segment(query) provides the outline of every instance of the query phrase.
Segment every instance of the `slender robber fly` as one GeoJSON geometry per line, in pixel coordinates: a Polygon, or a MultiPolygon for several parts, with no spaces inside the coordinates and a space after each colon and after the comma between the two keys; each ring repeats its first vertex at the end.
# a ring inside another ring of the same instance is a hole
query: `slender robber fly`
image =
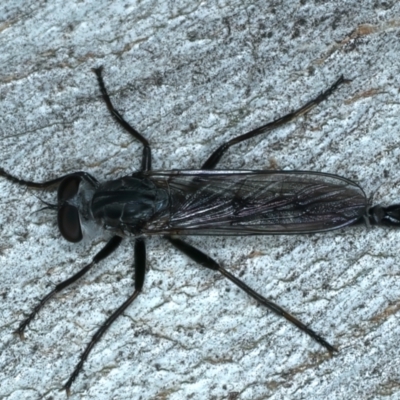
{"type": "Polygon", "coordinates": [[[39,183],[17,178],[0,167],[0,175],[14,183],[32,188],[43,189],[57,188],[57,204],[47,206],[57,211],[58,227],[62,236],[69,242],[81,242],[87,225],[95,225],[100,230],[109,231],[113,235],[104,247],[94,256],[91,262],[70,278],[60,283],[36,305],[29,316],[19,326],[16,331],[22,339],[26,328],[43,306],[56,294],[72,284],[88,272],[93,266],[116,251],[124,237],[133,237],[134,245],[135,288],[133,293],[103,324],[94,335],[84,351],[64,387],[68,394],[92,349],[111,325],[139,295],[143,287],[146,267],[146,253],[145,240],[148,236],[160,235],[191,259],[204,267],[217,271],[264,306],[292,323],[328,350],[330,354],[337,352],[336,348],[315,332],[279,306],[253,290],[205,253],[179,238],[180,235],[259,235],[312,233],[328,231],[362,223],[373,225],[400,226],[400,204],[384,207],[378,205],[371,207],[362,188],[350,180],[336,175],[306,171],[232,170],[215,170],[221,158],[231,146],[272,130],[304,114],[324,100],[342,84],[348,81],[341,77],[327,90],[301,108],[274,121],[232,139],[218,147],[198,170],[151,171],[151,150],[148,140],[128,124],[112,104],[102,79],[102,67],[93,70],[96,75],[103,99],[111,115],[123,128],[143,145],[141,170],[130,175],[107,182],[100,182],[86,172],[71,173],[49,181],[39,183]]]}

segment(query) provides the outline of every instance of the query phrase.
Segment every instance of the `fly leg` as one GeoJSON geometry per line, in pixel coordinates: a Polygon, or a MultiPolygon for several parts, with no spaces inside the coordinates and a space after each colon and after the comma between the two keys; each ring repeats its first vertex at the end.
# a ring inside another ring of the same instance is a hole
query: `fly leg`
{"type": "Polygon", "coordinates": [[[89,174],[85,172],[77,172],[68,174],[55,179],[43,182],[34,182],[18,178],[12,175],[7,172],[2,168],[0,168],[0,176],[4,177],[9,181],[13,183],[31,188],[42,189],[48,189],[54,187],[60,183],[66,178],[73,176],[77,176],[84,177],[90,182],[94,184],[98,181],[89,174]]]}
{"type": "Polygon", "coordinates": [[[80,278],[85,274],[95,265],[100,261],[107,257],[111,254],[117,249],[121,242],[122,238],[118,236],[113,236],[108,242],[93,258],[91,263],[87,265],[73,276],[60,283],[48,294],[44,298],[43,297],[30,314],[19,326],[14,333],[19,335],[21,339],[24,339],[24,333],[25,329],[30,323],[36,315],[45,304],[49,300],[57,293],[61,292],[64,289],[69,286],[80,278]]]}
{"type": "Polygon", "coordinates": [[[148,140],[131,126],[114,107],[111,101],[107,91],[103,79],[102,74],[103,66],[98,68],[94,68],[93,71],[96,75],[103,99],[108,109],[115,120],[129,133],[136,139],[140,141],[143,145],[142,166],[142,171],[147,171],[151,169],[151,151],[150,146],[148,140]]]}
{"type": "Polygon", "coordinates": [[[133,293],[103,324],[96,332],[80,357],[80,360],[63,388],[66,390],[68,397],[70,393],[70,387],[75,380],[82,369],[84,363],[95,344],[96,344],[111,325],[127,308],[138,296],[142,289],[144,283],[146,264],[146,250],[144,238],[135,238],[134,257],[135,281],[135,289],[133,293]]]}
{"type": "MultiPolygon", "coordinates": [[[[311,337],[327,349],[331,354],[338,350],[331,345],[324,339],[297,319],[276,304],[270,301],[256,292],[222,267],[213,259],[201,251],[180,239],[175,237],[165,236],[168,241],[190,258],[205,267],[219,272],[237,286],[264,306],[289,321],[311,337]]],[[[297,117],[306,113],[330,96],[341,84],[350,82],[341,76],[333,85],[314,99],[310,101],[297,110],[269,123],[244,134],[238,136],[222,144],[213,152],[202,166],[201,170],[210,170],[214,169],[222,157],[230,147],[236,144],[264,133],[268,132],[293,120],[297,117]]]]}
{"type": "Polygon", "coordinates": [[[285,124],[293,120],[297,117],[308,112],[328,97],[343,83],[347,83],[350,81],[341,76],[331,87],[312,100],[307,103],[299,109],[284,116],[262,126],[246,133],[238,136],[222,144],[213,152],[202,166],[201,169],[205,170],[214,169],[222,157],[231,146],[264,133],[268,132],[285,124]]]}
{"type": "Polygon", "coordinates": [[[279,315],[283,317],[308,335],[317,342],[326,348],[331,353],[339,351],[315,332],[279,306],[257,293],[243,282],[227,271],[209,256],[191,245],[176,237],[166,236],[166,239],[174,246],[194,261],[207,268],[211,269],[220,273],[246,293],[255,299],[259,303],[279,315]]]}

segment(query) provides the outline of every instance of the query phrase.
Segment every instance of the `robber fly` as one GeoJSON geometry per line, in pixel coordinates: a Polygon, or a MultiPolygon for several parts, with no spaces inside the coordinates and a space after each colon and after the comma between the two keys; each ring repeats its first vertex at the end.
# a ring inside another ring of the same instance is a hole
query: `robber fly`
{"type": "Polygon", "coordinates": [[[50,207],[57,211],[57,220],[60,233],[69,242],[81,242],[86,224],[94,224],[100,229],[111,232],[113,236],[85,267],[68,279],[60,283],[38,303],[31,313],[19,326],[16,332],[22,338],[26,328],[46,302],[87,273],[93,266],[116,251],[124,237],[133,237],[134,247],[135,288],[133,293],[104,323],[94,335],[84,351],[64,387],[68,394],[84,363],[92,349],[110,326],[140,294],[144,283],[146,264],[145,238],[154,235],[160,235],[191,259],[204,267],[217,271],[264,306],[292,323],[332,353],[337,352],[336,348],[315,332],[279,306],[253,290],[205,253],[179,238],[179,235],[252,235],[293,234],[323,232],[365,222],[371,225],[400,226],[400,204],[387,207],[376,206],[371,207],[362,188],[351,180],[332,174],[304,171],[232,170],[214,170],[221,158],[231,146],[272,130],[307,112],[324,100],[343,83],[348,82],[342,76],[327,90],[301,108],[274,121],[232,139],[218,147],[198,170],[151,171],[151,149],[148,141],[126,121],[114,107],[107,92],[102,76],[102,67],[93,70],[96,75],[103,99],[111,115],[123,128],[143,145],[141,170],[130,175],[102,183],[86,172],[74,172],[49,181],[38,183],[16,177],[0,168],[0,175],[14,183],[32,188],[49,189],[57,187],[57,204],[50,207]]]}

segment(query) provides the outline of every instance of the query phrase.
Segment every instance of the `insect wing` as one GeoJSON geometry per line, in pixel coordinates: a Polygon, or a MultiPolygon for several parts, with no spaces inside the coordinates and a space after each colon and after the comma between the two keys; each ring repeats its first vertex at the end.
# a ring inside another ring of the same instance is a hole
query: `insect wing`
{"type": "Polygon", "coordinates": [[[219,171],[190,170],[186,171],[151,171],[144,174],[158,187],[164,188],[169,192],[170,202],[169,212],[156,222],[156,218],[143,229],[148,234],[221,235],[287,234],[308,233],[332,230],[352,224],[364,216],[368,204],[364,192],[356,183],[336,175],[299,171],[219,171]]]}

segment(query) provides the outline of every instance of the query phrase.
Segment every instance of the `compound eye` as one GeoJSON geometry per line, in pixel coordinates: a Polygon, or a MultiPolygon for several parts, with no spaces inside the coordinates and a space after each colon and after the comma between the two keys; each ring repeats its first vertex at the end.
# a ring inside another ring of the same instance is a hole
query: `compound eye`
{"type": "Polygon", "coordinates": [[[60,231],[62,235],[67,241],[72,242],[78,242],[82,240],[82,234],[78,210],[75,206],[64,203],[58,211],[58,226],[60,231]]]}
{"type": "Polygon", "coordinates": [[[58,188],[58,203],[61,204],[71,199],[77,194],[79,189],[79,185],[81,181],[81,178],[77,176],[72,176],[64,179],[61,183],[58,188]]]}

